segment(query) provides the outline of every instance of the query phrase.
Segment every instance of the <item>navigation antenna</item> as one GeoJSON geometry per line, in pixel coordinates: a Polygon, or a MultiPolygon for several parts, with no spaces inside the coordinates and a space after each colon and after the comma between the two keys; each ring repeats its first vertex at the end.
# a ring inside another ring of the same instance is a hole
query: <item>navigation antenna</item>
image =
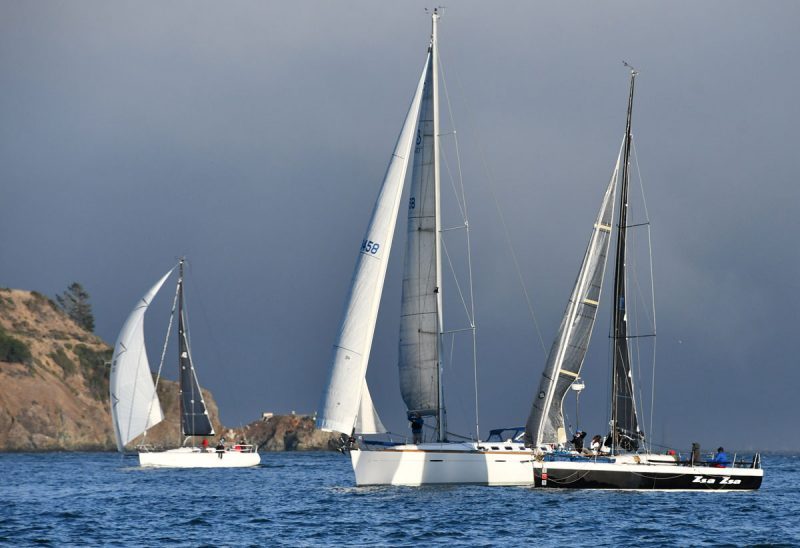
{"type": "Polygon", "coordinates": [[[637,69],[624,60],[622,60],[623,65],[626,67],[630,69],[633,74],[638,74],[639,72],[637,69]]]}

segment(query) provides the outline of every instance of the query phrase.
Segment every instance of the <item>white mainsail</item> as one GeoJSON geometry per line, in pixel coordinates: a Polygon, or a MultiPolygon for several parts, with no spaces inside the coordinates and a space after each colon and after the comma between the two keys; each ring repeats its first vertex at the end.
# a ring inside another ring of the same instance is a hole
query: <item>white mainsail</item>
{"type": "Polygon", "coordinates": [[[584,258],[557,335],[552,345],[526,427],[526,444],[534,446],[545,444],[564,444],[567,440],[562,406],[564,398],[571,384],[579,375],[591,337],[599,304],[611,232],[615,196],[621,159],[620,152],[593,228],[584,258]]]}
{"type": "Polygon", "coordinates": [[[168,272],[139,300],[120,331],[114,348],[110,376],[110,393],[111,409],[118,451],[122,452],[125,445],[149,428],[162,421],[164,417],[155,389],[146,352],[143,326],[145,313],[153,299],[173,270],[168,272]]]}
{"type": "Polygon", "coordinates": [[[436,62],[434,40],[426,74],[418,125],[408,205],[407,237],[402,290],[399,350],[399,373],[401,393],[409,413],[414,412],[422,416],[437,414],[439,406],[439,295],[438,240],[439,236],[437,182],[438,171],[435,122],[436,118],[434,85],[436,62]]]}
{"type": "Polygon", "coordinates": [[[426,63],[397,142],[360,249],[337,339],[334,346],[329,377],[317,421],[317,428],[326,431],[336,431],[350,434],[354,427],[362,397],[365,376],[386,273],[397,216],[416,126],[429,58],[426,63]]]}

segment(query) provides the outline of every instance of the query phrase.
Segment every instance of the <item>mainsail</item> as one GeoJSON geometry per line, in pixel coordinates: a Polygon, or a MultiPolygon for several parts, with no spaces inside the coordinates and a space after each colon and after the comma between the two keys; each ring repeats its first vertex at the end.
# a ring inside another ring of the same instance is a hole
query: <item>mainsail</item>
{"type": "Polygon", "coordinates": [[[174,269],[168,272],[139,300],[123,326],[115,344],[109,381],[111,409],[117,446],[120,452],[124,451],[124,446],[146,430],[162,421],[164,417],[158,399],[150,370],[145,347],[143,325],[145,313],[153,299],[174,269]]]}
{"type": "Polygon", "coordinates": [[[191,356],[187,331],[186,313],[184,304],[183,281],[183,259],[180,263],[180,272],[178,284],[178,295],[179,317],[178,316],[180,395],[181,427],[182,436],[211,436],[215,435],[197,378],[191,356]]]}
{"type": "Polygon", "coordinates": [[[616,247],[616,261],[612,315],[612,379],[611,412],[612,452],[619,447],[626,450],[636,450],[639,441],[643,436],[638,425],[628,342],[626,296],[626,242],[630,154],[631,148],[631,124],[635,78],[637,73],[632,69],[626,122],[625,139],[623,146],[623,156],[619,208],[619,217],[616,247]]]}
{"type": "Polygon", "coordinates": [[[573,381],[578,377],[583,364],[594,325],[599,304],[611,233],[614,199],[620,164],[619,155],[602,202],[577,279],[567,305],[557,336],[552,345],[526,427],[525,440],[527,445],[553,444],[557,445],[566,443],[566,433],[563,412],[563,400],[573,381]]]}
{"type": "Polygon", "coordinates": [[[354,427],[361,402],[364,382],[400,202],[416,127],[424,83],[430,61],[428,57],[399,136],[365,234],[361,244],[337,339],[334,345],[329,378],[326,386],[317,420],[317,428],[327,431],[336,431],[350,434],[354,427]]]}
{"type": "Polygon", "coordinates": [[[428,62],[417,130],[408,209],[407,239],[402,290],[399,348],[399,372],[401,393],[409,414],[415,413],[421,416],[438,415],[439,406],[439,346],[440,332],[439,309],[440,273],[438,246],[439,231],[438,212],[438,174],[435,99],[434,86],[436,62],[435,41],[432,41],[428,62]]]}

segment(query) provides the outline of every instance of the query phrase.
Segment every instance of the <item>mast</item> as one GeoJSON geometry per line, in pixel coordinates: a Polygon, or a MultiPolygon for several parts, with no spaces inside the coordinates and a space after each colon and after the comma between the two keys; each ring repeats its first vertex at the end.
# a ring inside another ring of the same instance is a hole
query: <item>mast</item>
{"type": "Polygon", "coordinates": [[[444,403],[444,397],[442,377],[443,313],[441,248],[441,218],[440,195],[440,166],[439,162],[440,150],[440,139],[438,77],[438,38],[437,29],[439,17],[438,8],[434,8],[432,18],[431,58],[432,66],[433,124],[433,145],[434,155],[433,159],[435,206],[435,256],[436,278],[437,322],[438,335],[437,340],[438,403],[437,424],[437,435],[439,443],[447,440],[446,423],[446,411],[444,403]]]}
{"type": "Polygon", "coordinates": [[[612,373],[611,416],[612,452],[616,453],[620,446],[627,450],[635,450],[641,437],[638,426],[630,365],[630,354],[628,344],[626,301],[626,242],[630,157],[632,136],[631,129],[634,91],[637,72],[631,66],[630,79],[630,88],[628,102],[624,143],[619,206],[619,213],[612,313],[612,373]]]}
{"type": "Polygon", "coordinates": [[[179,354],[180,405],[181,431],[182,437],[215,435],[193,364],[187,331],[187,326],[184,297],[184,267],[185,259],[181,258],[179,264],[178,297],[178,328],[179,342],[178,346],[179,354]]]}

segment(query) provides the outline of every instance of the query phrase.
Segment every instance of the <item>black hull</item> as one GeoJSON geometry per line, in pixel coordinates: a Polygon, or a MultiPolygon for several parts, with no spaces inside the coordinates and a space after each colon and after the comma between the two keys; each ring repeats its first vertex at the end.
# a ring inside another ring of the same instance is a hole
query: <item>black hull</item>
{"type": "Polygon", "coordinates": [[[539,468],[535,469],[535,486],[546,488],[579,489],[621,489],[644,490],[687,490],[708,491],[753,490],[760,489],[763,475],[744,475],[735,469],[728,469],[723,473],[706,473],[702,470],[682,470],[677,466],[674,471],[652,473],[654,472],[622,470],[618,471],[602,470],[588,470],[584,468],[546,468],[546,479],[542,480],[543,470],[539,468]]]}

